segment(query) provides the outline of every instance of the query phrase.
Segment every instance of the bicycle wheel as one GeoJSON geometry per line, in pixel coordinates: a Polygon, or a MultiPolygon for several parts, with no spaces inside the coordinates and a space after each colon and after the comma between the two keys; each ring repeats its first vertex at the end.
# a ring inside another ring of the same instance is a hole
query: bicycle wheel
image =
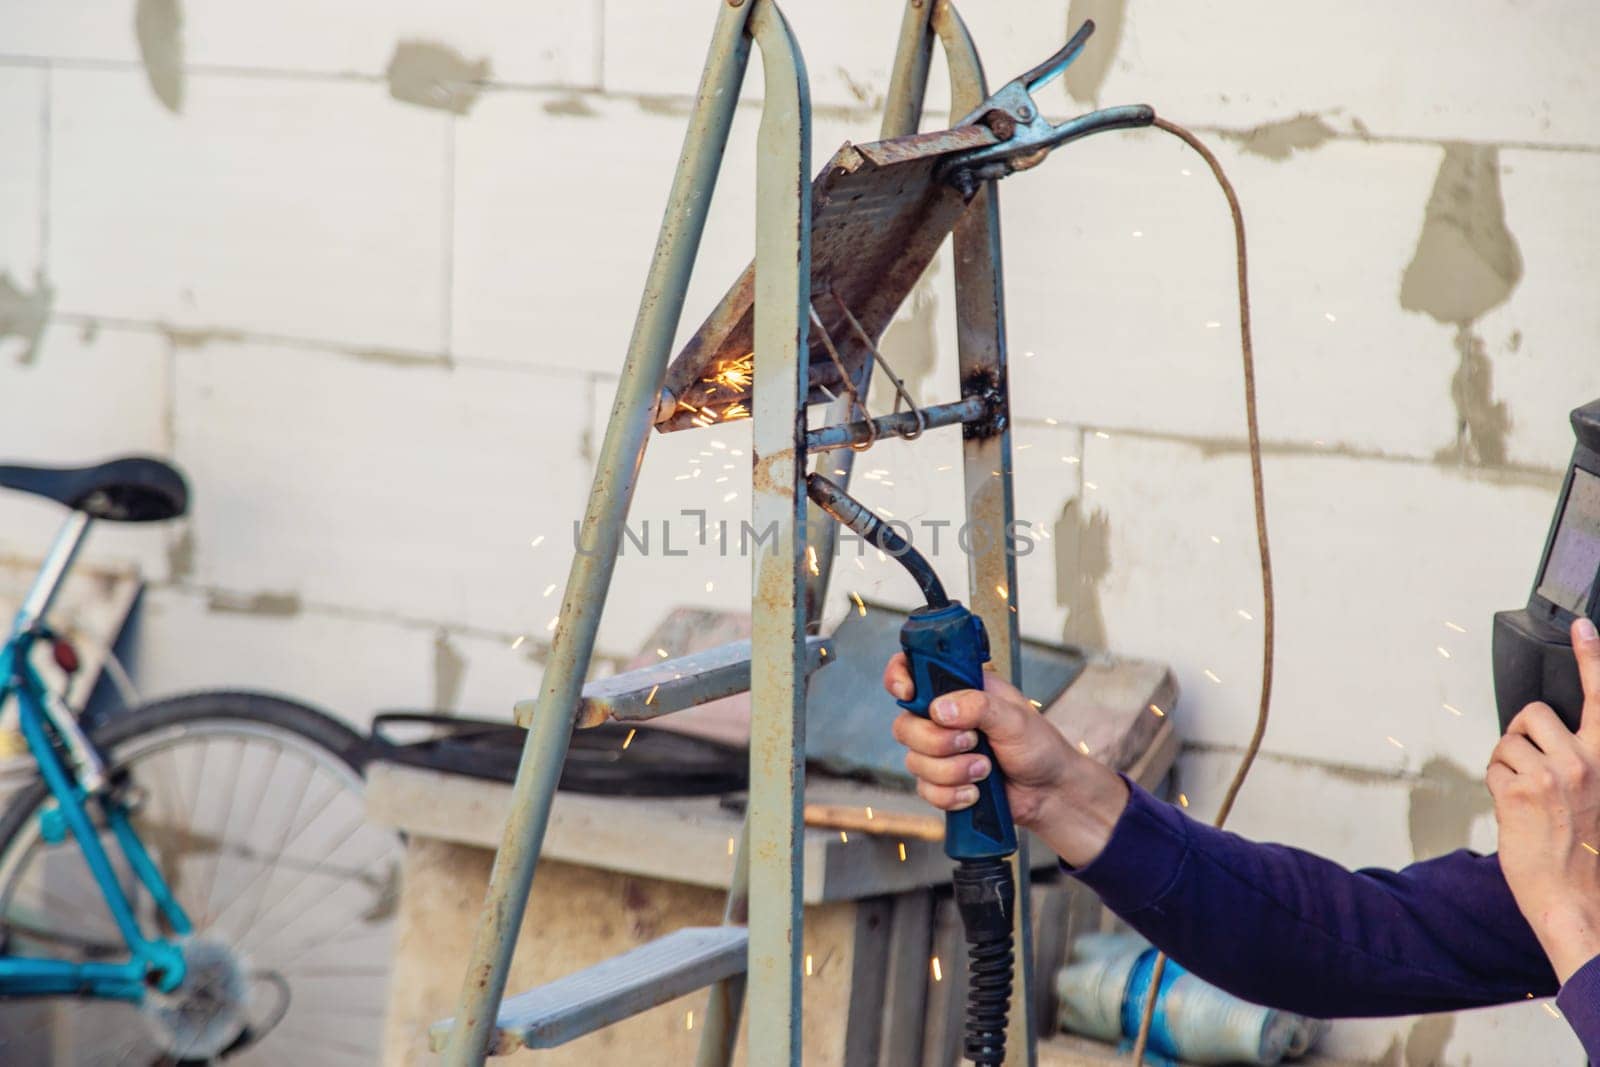
{"type": "MultiPolygon", "coordinates": [[[[195,928],[183,942],[189,975],[173,994],[148,993],[142,1006],[84,997],[10,1002],[0,1007],[0,1063],[44,1063],[85,1067],[216,1063],[303,1066],[376,1062],[380,1051],[401,856],[400,835],[366,820],[361,774],[366,746],[359,735],[318,711],[259,693],[214,692],[174,698],[137,709],[107,725],[95,738],[142,840],[195,928]]],[[[41,834],[40,810],[53,803],[41,780],[21,788],[0,820],[0,933],[6,954],[117,961],[129,954],[73,838],[52,844],[41,834]]],[[[108,853],[146,934],[171,936],[153,902],[129,869],[107,830],[101,830],[108,853]]]]}

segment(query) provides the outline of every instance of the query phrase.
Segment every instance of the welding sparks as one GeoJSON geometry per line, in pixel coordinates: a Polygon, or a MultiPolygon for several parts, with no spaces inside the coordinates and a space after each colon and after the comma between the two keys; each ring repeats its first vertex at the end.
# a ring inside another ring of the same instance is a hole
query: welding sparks
{"type": "Polygon", "coordinates": [[[1186,794],[1180,792],[1178,795],[1178,800],[1181,807],[1185,808],[1189,808],[1189,802],[1186,794]]]}
{"type": "Polygon", "coordinates": [[[1324,316],[1327,321],[1331,323],[1335,322],[1336,318],[1334,314],[1330,312],[1325,312],[1324,316]]]}
{"type": "Polygon", "coordinates": [[[1386,735],[1386,739],[1390,744],[1399,749],[1404,749],[1404,744],[1394,737],[1386,735]]]}
{"type": "Polygon", "coordinates": [[[664,659],[669,658],[669,653],[663,648],[659,647],[655,650],[659,658],[664,659]]]}
{"type": "Polygon", "coordinates": [[[997,584],[995,588],[996,592],[1000,597],[1002,599],[1008,599],[1009,595],[1007,587],[1003,584],[997,584]]]}
{"type": "Polygon", "coordinates": [[[693,1010],[688,1010],[686,1017],[686,1030],[692,1031],[694,1026],[694,1014],[693,1010]]]}
{"type": "Polygon", "coordinates": [[[542,544],[545,539],[545,535],[540,535],[532,540],[529,547],[537,549],[542,544]]]}
{"type": "Polygon", "coordinates": [[[637,733],[637,729],[635,728],[629,731],[622,744],[621,749],[625,751],[629,746],[637,733]]]}
{"type": "Polygon", "coordinates": [[[651,689],[644,702],[647,706],[653,703],[659,689],[659,684],[655,684],[651,689]]]}
{"type": "Polygon", "coordinates": [[[1210,536],[1210,540],[1214,543],[1220,545],[1222,542],[1220,537],[1214,534],[1210,536]]]}
{"type": "Polygon", "coordinates": [[[1447,660],[1452,658],[1451,653],[1442,646],[1436,646],[1437,651],[1441,657],[1447,660]]]}
{"type": "Polygon", "coordinates": [[[898,842],[898,851],[899,861],[903,863],[907,861],[907,856],[905,844],[904,842],[898,842]]]}
{"type": "Polygon", "coordinates": [[[859,615],[864,617],[867,613],[865,604],[861,596],[856,591],[851,591],[849,595],[855,603],[859,615]]]}
{"type": "Polygon", "coordinates": [[[1029,703],[1036,709],[1042,709],[1042,704],[1039,700],[1030,698],[1029,703]]]}
{"type": "Polygon", "coordinates": [[[546,627],[547,632],[551,632],[555,630],[559,622],[559,616],[555,616],[549,621],[546,627]]]}
{"type": "Polygon", "coordinates": [[[1080,462],[1080,458],[1075,456],[1069,456],[1065,455],[1061,457],[1063,462],[1074,466],[1080,462]]]}
{"type": "Polygon", "coordinates": [[[1090,754],[1090,749],[1085,740],[1080,740],[1077,744],[1077,746],[1082,753],[1086,755],[1090,754]]]}
{"type": "Polygon", "coordinates": [[[1211,670],[1207,667],[1203,672],[1208,679],[1217,684],[1221,684],[1221,679],[1211,670]]]}
{"type": "Polygon", "coordinates": [[[936,955],[931,958],[931,970],[933,977],[936,982],[942,982],[942,969],[940,961],[936,955]]]}
{"type": "Polygon", "coordinates": [[[1110,439],[1111,435],[1109,433],[1102,431],[1095,431],[1095,436],[1100,439],[1110,439]]]}
{"type": "Polygon", "coordinates": [[[723,503],[729,503],[738,498],[738,492],[729,492],[723,499],[723,503]]]}
{"type": "Polygon", "coordinates": [[[816,550],[814,546],[807,546],[806,552],[808,565],[811,574],[815,576],[820,576],[820,570],[816,550]]]}
{"type": "Polygon", "coordinates": [[[1448,703],[1444,703],[1442,706],[1445,710],[1458,717],[1462,716],[1462,712],[1458,709],[1448,703]]]}
{"type": "Polygon", "coordinates": [[[1219,321],[1212,320],[1205,323],[1205,328],[1211,329],[1221,328],[1221,322],[1219,321]]]}
{"type": "Polygon", "coordinates": [[[1466,629],[1451,621],[1446,620],[1444,624],[1446,627],[1456,632],[1464,634],[1467,632],[1466,629]]]}
{"type": "Polygon", "coordinates": [[[1085,481],[1084,484],[1087,489],[1092,490],[1098,490],[1099,487],[1097,483],[1090,481],[1085,481]]]}
{"type": "Polygon", "coordinates": [[[1553,1018],[1559,1020],[1563,1018],[1560,1012],[1548,1001],[1543,1001],[1542,1006],[1547,1013],[1553,1018]]]}
{"type": "Polygon", "coordinates": [[[512,650],[518,649],[526,640],[526,635],[518,635],[514,640],[510,646],[512,650]]]}
{"type": "Polygon", "coordinates": [[[1152,702],[1149,707],[1153,714],[1160,718],[1165,717],[1166,713],[1163,709],[1152,702]]]}
{"type": "Polygon", "coordinates": [[[556,583],[550,583],[545,589],[542,595],[547,599],[557,588],[556,583]]]}
{"type": "Polygon", "coordinates": [[[846,831],[842,830],[838,832],[840,833],[841,843],[848,844],[849,839],[846,831]]]}
{"type": "Polygon", "coordinates": [[[1591,845],[1587,842],[1580,842],[1583,848],[1590,852],[1591,854],[1600,855],[1600,850],[1591,845]]]}
{"type": "Polygon", "coordinates": [[[813,955],[809,953],[805,957],[805,974],[808,978],[815,974],[814,967],[813,955]]]}
{"type": "Polygon", "coordinates": [[[874,813],[872,808],[869,804],[865,809],[866,818],[871,822],[874,818],[874,813]]]}
{"type": "Polygon", "coordinates": [[[1253,621],[1253,616],[1246,609],[1237,609],[1237,613],[1244,621],[1253,621]]]}
{"type": "Polygon", "coordinates": [[[735,847],[735,837],[730,836],[727,843],[727,853],[730,857],[734,855],[735,847]]]}

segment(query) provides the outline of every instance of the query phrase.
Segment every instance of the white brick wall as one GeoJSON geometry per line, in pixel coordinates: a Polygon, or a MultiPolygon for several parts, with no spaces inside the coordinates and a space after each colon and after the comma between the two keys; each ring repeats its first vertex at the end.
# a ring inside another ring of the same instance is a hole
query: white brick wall
{"type": "MultiPolygon", "coordinates": [[[[275,688],[364,720],[378,706],[437,705],[501,716],[534,688],[670,179],[715,7],[639,1],[283,4],[259,9],[182,3],[179,36],[147,23],[142,53],[133,3],[15,0],[0,9],[0,269],[24,293],[53,288],[53,313],[31,363],[15,326],[0,327],[11,378],[0,399],[9,457],[74,461],[125,450],[172,454],[192,478],[194,514],[169,530],[98,531],[91,555],[137,561],[152,581],[139,668],[151,693],[230,683],[275,688]]],[[[964,11],[996,83],[1037,62],[1087,12],[1103,23],[1081,68],[1043,97],[1054,114],[1140,99],[1202,130],[1236,182],[1249,223],[1261,410],[1280,611],[1277,717],[1233,825],[1361,864],[1402,864],[1428,848],[1493,845],[1492,819],[1414,827],[1410,797],[1443,765],[1473,776],[1495,737],[1487,660],[1489,615],[1524,598],[1570,441],[1566,411],[1599,394],[1600,134],[1589,73],[1595,11],[1555,0],[1511,4],[1237,3],[1213,6],[1024,1],[964,11]],[[1496,164],[1506,232],[1523,267],[1505,299],[1461,330],[1399,303],[1446,150],[1496,164]],[[1474,344],[1491,370],[1483,404],[1505,403],[1504,460],[1478,467],[1449,457],[1461,420],[1451,381],[1474,344]]],[[[1172,662],[1183,688],[1184,786],[1200,815],[1212,810],[1255,710],[1260,628],[1227,217],[1202,163],[1154,131],[1086,141],[1002,188],[1017,441],[1017,510],[1039,539],[1018,567],[1023,629],[1045,639],[1104,637],[1115,650],[1172,662]]],[[[653,440],[634,514],[656,551],[624,557],[599,640],[603,656],[631,656],[671,604],[739,607],[748,595],[749,559],[695,542],[691,507],[736,525],[748,512],[747,426],[653,440]],[[687,557],[660,554],[664,525],[687,557]]],[[[829,1],[789,4],[818,107],[812,158],[875,135],[900,5],[829,1]]],[[[693,330],[752,252],[755,109],[740,108],[680,335],[693,330]]],[[[945,431],[913,447],[888,442],[859,462],[862,497],[910,523],[961,519],[957,438],[945,431]]],[[[955,394],[951,267],[943,256],[884,344],[925,403],[955,394]]],[[[1522,1007],[1459,1016],[1444,1047],[1448,1064],[1578,1063],[1570,1038],[1542,1009],[1522,1007]]],[[[841,560],[831,618],[848,609],[847,592],[909,605],[905,576],[871,555],[841,560]]],[[[0,550],[37,553],[57,517],[46,504],[0,501],[0,550]]],[[[1405,1051],[1416,1021],[1340,1024],[1335,1047],[1354,1057],[1405,1051]]],[[[947,533],[937,562],[954,585],[965,568],[947,533]]],[[[945,110],[943,63],[936,60],[929,123],[945,110]]]]}

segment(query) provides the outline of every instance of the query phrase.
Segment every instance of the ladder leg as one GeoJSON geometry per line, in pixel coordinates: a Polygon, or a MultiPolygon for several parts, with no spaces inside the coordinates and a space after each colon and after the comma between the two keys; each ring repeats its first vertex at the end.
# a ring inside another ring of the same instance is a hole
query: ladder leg
{"type": "MultiPolygon", "coordinates": [[[[697,1053],[696,1067],[727,1067],[732,1061],[746,984],[746,974],[738,973],[716,983],[710,988],[705,1014],[705,1023],[697,1053]]],[[[734,868],[723,919],[725,925],[749,925],[749,860],[750,826],[748,814],[742,823],[737,845],[734,868]]]]}
{"type": "Polygon", "coordinates": [[[804,729],[805,543],[804,442],[810,284],[810,95],[799,48],[773,0],[755,0],[749,26],[762,55],[766,91],[758,140],[757,203],[754,312],[753,482],[753,610],[751,689],[750,807],[749,1062],[769,1067],[800,1063],[804,729]]]}
{"type": "Polygon", "coordinates": [[[625,520],[716,179],[749,55],[746,7],[722,3],[718,18],[599,458],[595,478],[563,600],[561,618],[514,786],[509,814],[477,931],[444,1062],[452,1067],[473,1067],[485,1058],[571,731],[571,719],[588,667],[625,520]]]}
{"type": "MultiPolygon", "coordinates": [[[[917,132],[922,115],[934,35],[929,31],[932,6],[924,0],[906,0],[880,131],[881,138],[888,139],[917,132]]],[[[837,522],[816,506],[808,503],[807,544],[814,547],[818,571],[807,578],[807,619],[813,631],[819,624],[836,557],[839,528],[837,522]]],[[[843,488],[848,489],[856,452],[850,448],[822,454],[814,467],[843,488]]],[[[848,396],[842,396],[827,408],[825,425],[845,423],[856,417],[848,396]]],[[[874,367],[870,360],[865,366],[858,392],[865,404],[874,367]]]]}
{"type": "MultiPolygon", "coordinates": [[[[1014,684],[1020,683],[1015,555],[1011,548],[1014,520],[1009,410],[999,418],[964,428],[963,447],[972,608],[985,619],[995,669],[1014,684]]],[[[986,183],[956,226],[953,235],[958,332],[958,359],[964,396],[992,390],[1009,402],[998,198],[995,183],[986,183]]],[[[1012,860],[1017,891],[1014,925],[1016,953],[1007,1038],[1007,1062],[1032,1066],[1036,1059],[1031,990],[1032,958],[1029,876],[1025,836],[1012,860]]],[[[939,0],[933,19],[948,58],[952,87],[952,114],[966,114],[988,94],[976,51],[950,1],[939,0]]]]}

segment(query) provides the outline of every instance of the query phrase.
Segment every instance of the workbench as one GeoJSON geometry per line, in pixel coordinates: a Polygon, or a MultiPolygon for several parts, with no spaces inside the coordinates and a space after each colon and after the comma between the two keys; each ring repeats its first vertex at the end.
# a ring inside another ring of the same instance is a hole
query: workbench
{"type": "MultiPolygon", "coordinates": [[[[934,838],[943,819],[912,795],[877,785],[824,777],[813,770],[807,781],[807,804],[823,822],[831,811],[865,811],[896,831],[888,835],[810,825],[804,835],[805,1064],[922,1067],[952,1064],[961,1020],[965,959],[959,919],[948,897],[950,863],[934,838]]],[[[520,992],[684,926],[719,924],[742,814],[730,798],[640,799],[561,792],[555,801],[507,992],[520,992]]],[[[431,1064],[426,1028],[453,1010],[512,790],[504,783],[380,761],[368,770],[368,808],[373,817],[408,834],[383,1061],[389,1067],[431,1064]]],[[[1074,742],[1153,789],[1166,777],[1179,743],[1170,716],[1177,690],[1165,666],[1105,657],[1093,662],[1045,714],[1074,742]]],[[[535,1062],[553,1065],[680,1065],[693,1062],[705,996],[697,992],[548,1053],[535,1062]]],[[[1099,923],[1097,902],[1074,884],[1054,878],[1055,856],[1034,840],[1029,853],[1040,878],[1034,889],[1038,1018],[1053,1018],[1049,976],[1064,957],[1072,927],[1099,923]]],[[[533,1060],[525,1051],[510,1062],[533,1060]]]]}

